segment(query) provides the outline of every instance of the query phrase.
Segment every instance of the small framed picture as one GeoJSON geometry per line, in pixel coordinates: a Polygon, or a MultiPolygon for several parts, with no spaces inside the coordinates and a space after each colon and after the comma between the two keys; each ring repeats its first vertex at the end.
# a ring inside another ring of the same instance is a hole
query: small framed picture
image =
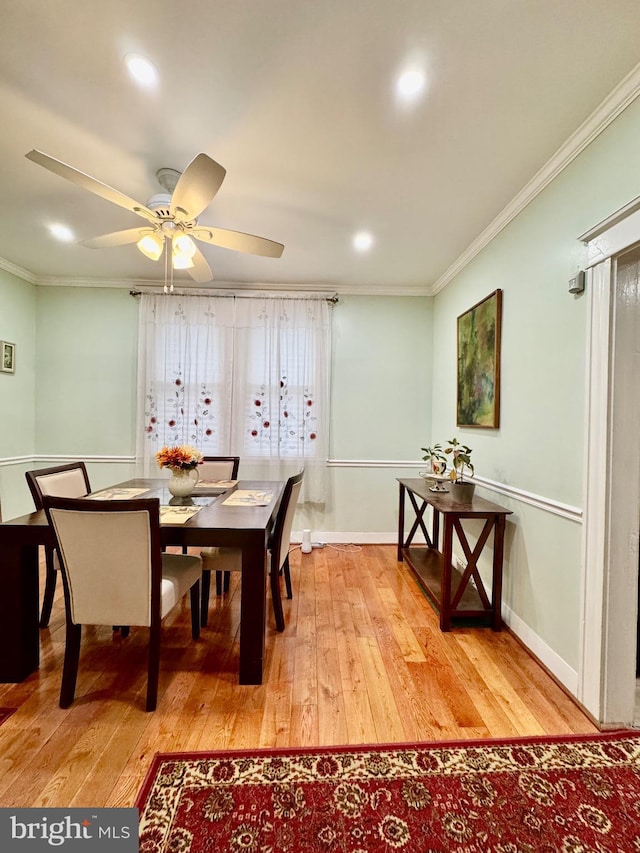
{"type": "Polygon", "coordinates": [[[11,373],[15,373],[15,353],[16,345],[13,343],[5,341],[0,341],[0,372],[11,373]]]}

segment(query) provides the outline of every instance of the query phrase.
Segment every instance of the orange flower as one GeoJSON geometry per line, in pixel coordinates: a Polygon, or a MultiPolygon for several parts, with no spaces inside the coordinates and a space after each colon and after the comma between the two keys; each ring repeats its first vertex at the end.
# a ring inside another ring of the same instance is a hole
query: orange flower
{"type": "Polygon", "coordinates": [[[156,453],[156,459],[159,468],[168,468],[172,470],[181,470],[194,468],[202,461],[202,453],[194,447],[189,445],[164,447],[156,453]]]}

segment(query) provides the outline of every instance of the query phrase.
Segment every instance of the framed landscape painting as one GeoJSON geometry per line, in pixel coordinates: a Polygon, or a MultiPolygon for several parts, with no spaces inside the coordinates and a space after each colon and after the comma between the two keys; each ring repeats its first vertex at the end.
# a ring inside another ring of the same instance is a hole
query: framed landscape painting
{"type": "Polygon", "coordinates": [[[500,408],[500,349],[502,298],[502,291],[498,289],[457,318],[457,426],[464,427],[498,428],[500,408]]]}

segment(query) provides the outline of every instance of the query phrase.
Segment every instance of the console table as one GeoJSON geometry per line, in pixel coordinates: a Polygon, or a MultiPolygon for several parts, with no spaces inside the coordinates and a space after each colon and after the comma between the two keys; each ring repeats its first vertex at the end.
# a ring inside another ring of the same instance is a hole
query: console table
{"type": "Polygon", "coordinates": [[[494,631],[502,630],[501,596],[505,519],[512,512],[476,496],[468,503],[455,502],[448,492],[432,492],[424,479],[399,479],[399,496],[398,562],[406,561],[415,574],[423,590],[439,613],[441,631],[450,631],[454,618],[489,623],[494,631]],[[493,531],[493,563],[491,601],[487,595],[478,570],[478,559],[493,531]],[[485,521],[474,548],[470,546],[462,525],[462,519],[485,521]],[[454,531],[468,564],[463,572],[453,565],[453,539],[454,531]],[[405,539],[405,504],[407,496],[416,515],[413,524],[405,539]],[[427,528],[424,517],[428,505],[434,510],[431,534],[427,528]],[[418,530],[422,530],[426,545],[412,545],[413,539],[418,530]],[[442,542],[439,550],[441,514],[443,518],[442,542]]]}

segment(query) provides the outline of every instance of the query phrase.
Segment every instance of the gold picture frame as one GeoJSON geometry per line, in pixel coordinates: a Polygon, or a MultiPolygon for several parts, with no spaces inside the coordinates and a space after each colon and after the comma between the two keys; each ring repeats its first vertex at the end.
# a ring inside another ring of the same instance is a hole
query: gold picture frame
{"type": "Polygon", "coordinates": [[[502,290],[498,289],[457,317],[457,403],[456,422],[459,427],[499,428],[500,419],[500,351],[502,308],[502,290]]]}
{"type": "Polygon", "coordinates": [[[16,347],[15,343],[4,341],[0,341],[0,372],[11,373],[15,373],[15,363],[16,347]]]}

